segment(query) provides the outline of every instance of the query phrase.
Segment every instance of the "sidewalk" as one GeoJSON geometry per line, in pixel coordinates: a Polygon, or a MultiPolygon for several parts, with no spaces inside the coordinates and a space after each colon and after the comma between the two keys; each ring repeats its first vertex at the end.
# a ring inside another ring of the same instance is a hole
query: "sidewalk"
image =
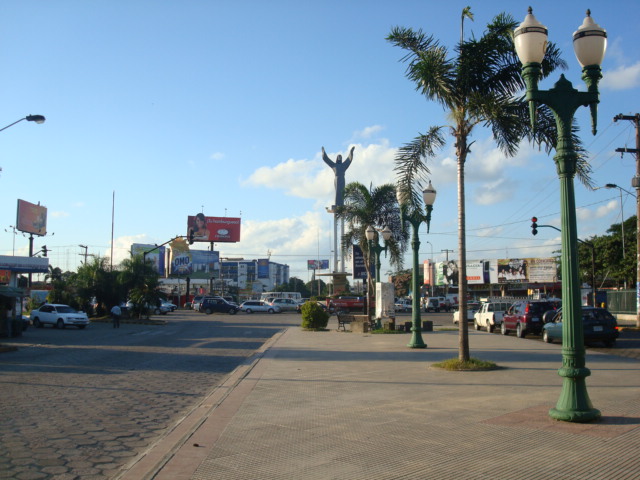
{"type": "Polygon", "coordinates": [[[431,363],[457,356],[457,331],[423,332],[428,348],[423,350],[406,348],[410,335],[376,335],[337,332],[334,318],[328,332],[306,332],[293,327],[274,337],[252,362],[237,368],[224,385],[216,389],[164,438],[129,466],[121,479],[257,479],[482,479],[632,479],[640,473],[640,361],[596,352],[587,352],[587,365],[593,374],[586,381],[593,405],[602,411],[602,420],[585,425],[553,421],[547,413],[559,399],[562,381],[556,371],[561,365],[561,346],[470,330],[471,356],[496,362],[502,369],[486,372],[448,372],[430,368],[431,363]]]}

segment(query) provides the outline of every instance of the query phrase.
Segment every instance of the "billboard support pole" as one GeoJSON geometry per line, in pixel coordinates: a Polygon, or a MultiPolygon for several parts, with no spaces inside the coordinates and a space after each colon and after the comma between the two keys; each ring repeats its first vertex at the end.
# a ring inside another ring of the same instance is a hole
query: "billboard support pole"
{"type": "MultiPolygon", "coordinates": [[[[33,255],[33,234],[30,233],[29,240],[29,257],[31,258],[33,255]]],[[[32,273],[28,273],[28,286],[30,290],[32,286],[32,273]]]]}

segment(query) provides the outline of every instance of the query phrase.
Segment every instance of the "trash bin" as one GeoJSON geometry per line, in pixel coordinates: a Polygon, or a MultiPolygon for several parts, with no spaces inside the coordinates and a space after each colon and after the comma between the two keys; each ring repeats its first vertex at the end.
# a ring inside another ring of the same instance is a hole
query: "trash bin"
{"type": "Polygon", "coordinates": [[[20,318],[16,318],[12,320],[11,332],[11,336],[14,337],[18,337],[22,336],[23,328],[23,320],[20,318]]]}
{"type": "Polygon", "coordinates": [[[423,321],[422,324],[422,331],[428,332],[432,332],[433,330],[433,321],[423,321]]]}

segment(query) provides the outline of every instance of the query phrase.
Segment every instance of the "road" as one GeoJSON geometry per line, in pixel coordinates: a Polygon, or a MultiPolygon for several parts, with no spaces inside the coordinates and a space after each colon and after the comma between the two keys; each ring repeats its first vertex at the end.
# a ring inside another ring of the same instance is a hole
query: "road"
{"type": "Polygon", "coordinates": [[[3,345],[18,346],[18,351],[0,354],[0,478],[33,479],[113,478],[123,465],[150,445],[195,406],[199,400],[219,386],[229,373],[259,349],[263,343],[285,327],[299,325],[300,316],[294,313],[274,315],[263,314],[207,315],[185,311],[178,311],[158,318],[168,321],[166,325],[124,324],[117,330],[108,323],[93,323],[85,329],[29,328],[22,337],[3,340],[3,345]]]}

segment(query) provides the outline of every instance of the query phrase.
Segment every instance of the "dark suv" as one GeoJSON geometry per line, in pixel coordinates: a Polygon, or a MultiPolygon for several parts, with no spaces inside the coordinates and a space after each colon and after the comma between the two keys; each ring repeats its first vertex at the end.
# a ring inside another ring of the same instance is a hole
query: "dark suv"
{"type": "Polygon", "coordinates": [[[528,334],[541,334],[542,328],[544,324],[543,319],[544,313],[550,310],[554,310],[554,304],[548,301],[519,300],[515,302],[504,315],[501,327],[501,333],[506,336],[510,330],[515,330],[517,337],[523,338],[528,334]]]}
{"type": "Polygon", "coordinates": [[[227,302],[224,298],[218,297],[205,297],[201,303],[200,302],[199,311],[207,314],[218,313],[228,313],[232,315],[236,313],[238,309],[237,305],[227,302]]]}

